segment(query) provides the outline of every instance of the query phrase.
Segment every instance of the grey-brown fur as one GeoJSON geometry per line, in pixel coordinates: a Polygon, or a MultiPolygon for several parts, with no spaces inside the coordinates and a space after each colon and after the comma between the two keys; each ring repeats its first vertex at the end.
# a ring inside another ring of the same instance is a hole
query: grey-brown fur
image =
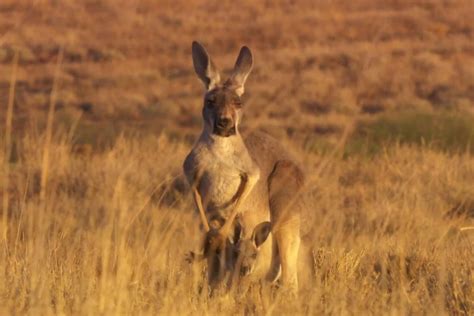
{"type": "Polygon", "coordinates": [[[281,282],[292,289],[297,289],[297,262],[300,239],[300,213],[292,204],[304,181],[303,173],[284,147],[271,137],[261,132],[254,132],[244,139],[239,132],[239,126],[242,108],[240,97],[244,91],[244,83],[251,70],[253,61],[250,50],[246,47],[242,47],[231,77],[222,84],[217,69],[202,46],[194,41],[193,46],[193,60],[196,72],[206,87],[203,110],[203,130],[198,140],[184,162],[184,172],[193,190],[194,197],[204,223],[207,227],[205,250],[204,256],[208,259],[209,282],[214,285],[224,278],[224,270],[235,274],[234,267],[239,264],[246,271],[251,271],[251,259],[255,257],[254,251],[271,246],[264,242],[268,235],[269,227],[265,222],[271,221],[272,249],[272,259],[267,275],[268,280],[275,281],[281,272],[281,282]],[[235,232],[237,225],[241,227],[238,237],[235,232]],[[249,245],[253,245],[254,250],[250,251],[249,245]],[[252,258],[246,258],[250,253],[252,258]]]}

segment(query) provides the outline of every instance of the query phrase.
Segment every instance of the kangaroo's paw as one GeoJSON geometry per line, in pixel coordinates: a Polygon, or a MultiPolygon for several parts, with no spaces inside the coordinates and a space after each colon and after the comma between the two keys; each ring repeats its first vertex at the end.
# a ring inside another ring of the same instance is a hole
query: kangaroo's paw
{"type": "Polygon", "coordinates": [[[192,251],[189,251],[189,252],[185,254],[185,261],[191,264],[195,262],[200,261],[204,259],[204,255],[203,254],[199,254],[192,251]]]}

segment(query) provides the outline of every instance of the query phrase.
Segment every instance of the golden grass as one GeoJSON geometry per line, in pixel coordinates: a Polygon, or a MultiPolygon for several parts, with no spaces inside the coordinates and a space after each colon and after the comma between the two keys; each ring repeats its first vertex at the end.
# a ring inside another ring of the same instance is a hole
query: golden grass
{"type": "MultiPolygon", "coordinates": [[[[4,183],[3,187],[8,189],[9,185],[10,159],[11,155],[12,143],[12,132],[13,110],[17,71],[19,54],[15,51],[11,73],[10,86],[8,100],[7,110],[5,122],[4,145],[4,165],[3,163],[4,171],[4,178],[3,176],[4,183]]],[[[3,196],[2,204],[3,206],[3,222],[4,228],[3,228],[5,236],[6,237],[8,226],[8,217],[9,201],[9,197],[8,190],[5,190],[3,196]]]]}
{"type": "MultiPolygon", "coordinates": [[[[182,160],[190,146],[164,137],[120,138],[112,148],[93,154],[72,154],[70,145],[57,136],[50,145],[51,164],[49,170],[47,195],[42,209],[39,196],[43,139],[26,136],[19,144],[19,155],[10,172],[10,214],[7,238],[2,240],[0,293],[2,313],[65,314],[207,314],[230,313],[271,314],[368,313],[379,314],[434,313],[471,314],[473,309],[474,291],[473,274],[474,254],[472,230],[459,230],[472,224],[472,217],[447,216],[450,210],[473,195],[474,157],[467,155],[449,155],[423,148],[406,146],[388,148],[384,154],[371,158],[334,159],[322,172],[316,184],[304,193],[307,206],[303,236],[305,245],[312,250],[311,265],[303,254],[301,270],[302,288],[298,299],[289,303],[282,294],[257,281],[239,287],[231,294],[209,298],[205,289],[205,279],[200,266],[188,266],[184,259],[185,252],[199,248],[199,220],[180,177],[182,160]]],[[[325,157],[301,151],[300,157],[307,165],[309,174],[314,173],[325,157]]]]}
{"type": "Polygon", "coordinates": [[[54,117],[57,99],[58,87],[58,82],[60,74],[61,65],[63,57],[63,50],[61,49],[57,58],[56,66],[52,89],[50,98],[50,102],[48,112],[46,128],[45,137],[43,148],[41,181],[40,186],[40,200],[43,201],[45,200],[48,178],[48,172],[50,163],[49,156],[51,141],[53,130],[54,117]]]}

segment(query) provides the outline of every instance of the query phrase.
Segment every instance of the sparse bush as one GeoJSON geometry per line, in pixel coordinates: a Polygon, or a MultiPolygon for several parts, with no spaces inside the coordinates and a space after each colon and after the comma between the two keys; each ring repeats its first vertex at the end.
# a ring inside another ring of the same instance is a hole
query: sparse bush
{"type": "Polygon", "coordinates": [[[394,143],[410,144],[427,146],[432,148],[455,153],[474,152],[474,116],[470,115],[453,112],[423,112],[409,111],[411,112],[392,113],[383,115],[369,122],[361,123],[349,143],[347,153],[356,152],[377,153],[385,146],[389,146],[394,143]]]}

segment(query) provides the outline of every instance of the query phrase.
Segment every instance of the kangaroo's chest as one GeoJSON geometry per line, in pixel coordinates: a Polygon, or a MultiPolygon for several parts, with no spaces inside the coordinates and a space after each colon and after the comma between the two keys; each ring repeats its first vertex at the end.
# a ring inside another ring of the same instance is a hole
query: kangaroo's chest
{"type": "Polygon", "coordinates": [[[241,176],[241,172],[230,164],[217,161],[213,161],[212,163],[208,163],[204,168],[203,176],[200,183],[199,190],[202,196],[205,197],[209,210],[224,210],[233,204],[242,181],[241,176]]]}
{"type": "MultiPolygon", "coordinates": [[[[198,189],[202,198],[206,211],[222,217],[226,218],[230,209],[234,206],[241,194],[242,189],[245,184],[242,179],[255,172],[255,168],[259,168],[256,163],[252,158],[244,143],[240,138],[230,139],[231,138],[217,140],[210,144],[205,137],[195,145],[187,161],[188,179],[192,178],[192,174],[197,172],[200,174],[199,179],[198,189]]],[[[247,197],[239,206],[242,213],[256,209],[264,208],[263,206],[268,204],[268,199],[265,204],[265,195],[266,187],[262,186],[259,180],[247,197]]]]}

